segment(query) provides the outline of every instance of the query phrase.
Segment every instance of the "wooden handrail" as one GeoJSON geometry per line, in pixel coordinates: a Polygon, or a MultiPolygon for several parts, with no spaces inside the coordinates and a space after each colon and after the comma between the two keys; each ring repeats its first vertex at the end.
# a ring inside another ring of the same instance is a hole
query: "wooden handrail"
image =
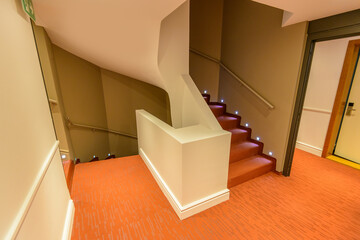
{"type": "Polygon", "coordinates": [[[68,118],[67,119],[67,124],[70,128],[71,126],[83,128],[90,129],[94,131],[101,131],[115,134],[131,138],[136,139],[137,139],[137,136],[125,133],[112,130],[105,128],[98,127],[87,125],[82,124],[74,123],[68,118]]]}
{"type": "Polygon", "coordinates": [[[190,48],[190,52],[192,52],[200,56],[205,58],[218,64],[234,78],[247,89],[263,102],[267,105],[269,109],[274,109],[275,107],[268,101],[264,98],[251,87],[242,80],[232,71],[219,60],[205,54],[197,50],[190,48]]]}

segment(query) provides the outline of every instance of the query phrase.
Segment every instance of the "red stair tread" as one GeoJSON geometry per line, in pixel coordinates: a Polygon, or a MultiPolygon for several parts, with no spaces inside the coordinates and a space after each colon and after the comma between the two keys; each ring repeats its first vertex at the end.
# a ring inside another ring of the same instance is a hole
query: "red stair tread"
{"type": "Polygon", "coordinates": [[[246,141],[238,143],[234,144],[231,144],[230,155],[230,163],[233,162],[237,161],[259,154],[259,150],[260,146],[253,142],[246,141]]]}
{"type": "Polygon", "coordinates": [[[231,142],[233,143],[237,142],[244,141],[248,138],[248,131],[247,131],[243,129],[238,128],[234,128],[234,129],[227,130],[230,131],[232,133],[231,142]]]}
{"type": "Polygon", "coordinates": [[[237,127],[239,121],[238,118],[233,117],[229,116],[222,115],[222,116],[217,117],[217,119],[224,130],[225,129],[232,129],[237,127]]]}
{"type": "Polygon", "coordinates": [[[256,155],[230,164],[229,167],[229,172],[228,179],[229,177],[228,187],[231,187],[239,184],[254,178],[262,175],[274,169],[274,163],[270,160],[258,155],[256,155]]]}
{"type": "Polygon", "coordinates": [[[220,116],[224,114],[224,106],[220,105],[209,105],[210,108],[213,113],[216,117],[220,116]]]}
{"type": "Polygon", "coordinates": [[[270,160],[263,157],[259,155],[257,155],[241,160],[243,161],[238,161],[230,164],[229,169],[229,178],[233,178],[237,176],[241,175],[250,171],[252,171],[264,166],[268,165],[272,166],[273,162],[270,160]]]}

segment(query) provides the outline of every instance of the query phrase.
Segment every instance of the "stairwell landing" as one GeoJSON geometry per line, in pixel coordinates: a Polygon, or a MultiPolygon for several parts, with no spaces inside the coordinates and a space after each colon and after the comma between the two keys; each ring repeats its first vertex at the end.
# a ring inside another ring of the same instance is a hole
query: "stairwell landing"
{"type": "Polygon", "coordinates": [[[226,104],[215,102],[210,102],[210,94],[203,94],[204,99],[207,103],[223,129],[232,132],[229,163],[228,186],[230,188],[254,178],[275,170],[276,163],[276,159],[263,153],[263,143],[251,138],[251,128],[246,127],[241,125],[241,117],[237,115],[231,114],[226,112],[226,104]]]}

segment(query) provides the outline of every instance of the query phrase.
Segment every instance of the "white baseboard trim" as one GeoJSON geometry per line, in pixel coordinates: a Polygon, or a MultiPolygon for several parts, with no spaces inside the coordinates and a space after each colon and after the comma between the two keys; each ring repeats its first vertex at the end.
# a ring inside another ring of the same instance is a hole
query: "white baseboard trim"
{"type": "Polygon", "coordinates": [[[323,149],[317,147],[301,142],[297,141],[296,144],[296,148],[298,148],[304,151],[314,154],[314,155],[319,156],[321,157],[323,149]]]}
{"type": "Polygon", "coordinates": [[[6,239],[15,239],[23,223],[32,203],[44,178],[51,163],[53,159],[55,154],[59,147],[59,141],[56,141],[53,145],[42,165],[35,179],[17,215],[13,222],[12,226],[9,228],[6,239]]]}
{"type": "Polygon", "coordinates": [[[70,240],[71,238],[73,223],[74,215],[75,211],[75,207],[74,206],[73,200],[70,199],[68,205],[65,222],[63,231],[62,240],[70,240]]]}
{"type": "Polygon", "coordinates": [[[170,203],[177,215],[182,220],[216,205],[229,199],[230,193],[228,189],[225,189],[221,191],[198,200],[184,206],[182,206],[176,197],[163,179],[158,172],[155,167],[145,153],[140,147],[139,149],[139,154],[145,163],[155,179],[159,186],[162,191],[170,203]]]}

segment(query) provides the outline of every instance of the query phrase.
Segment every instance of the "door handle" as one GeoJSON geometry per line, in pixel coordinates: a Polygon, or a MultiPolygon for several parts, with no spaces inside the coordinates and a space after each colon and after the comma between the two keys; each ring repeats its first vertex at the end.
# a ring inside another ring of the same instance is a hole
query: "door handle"
{"type": "Polygon", "coordinates": [[[354,111],[356,111],[356,109],[354,109],[354,102],[349,102],[348,105],[346,112],[347,117],[348,116],[351,116],[351,113],[354,111]]]}

